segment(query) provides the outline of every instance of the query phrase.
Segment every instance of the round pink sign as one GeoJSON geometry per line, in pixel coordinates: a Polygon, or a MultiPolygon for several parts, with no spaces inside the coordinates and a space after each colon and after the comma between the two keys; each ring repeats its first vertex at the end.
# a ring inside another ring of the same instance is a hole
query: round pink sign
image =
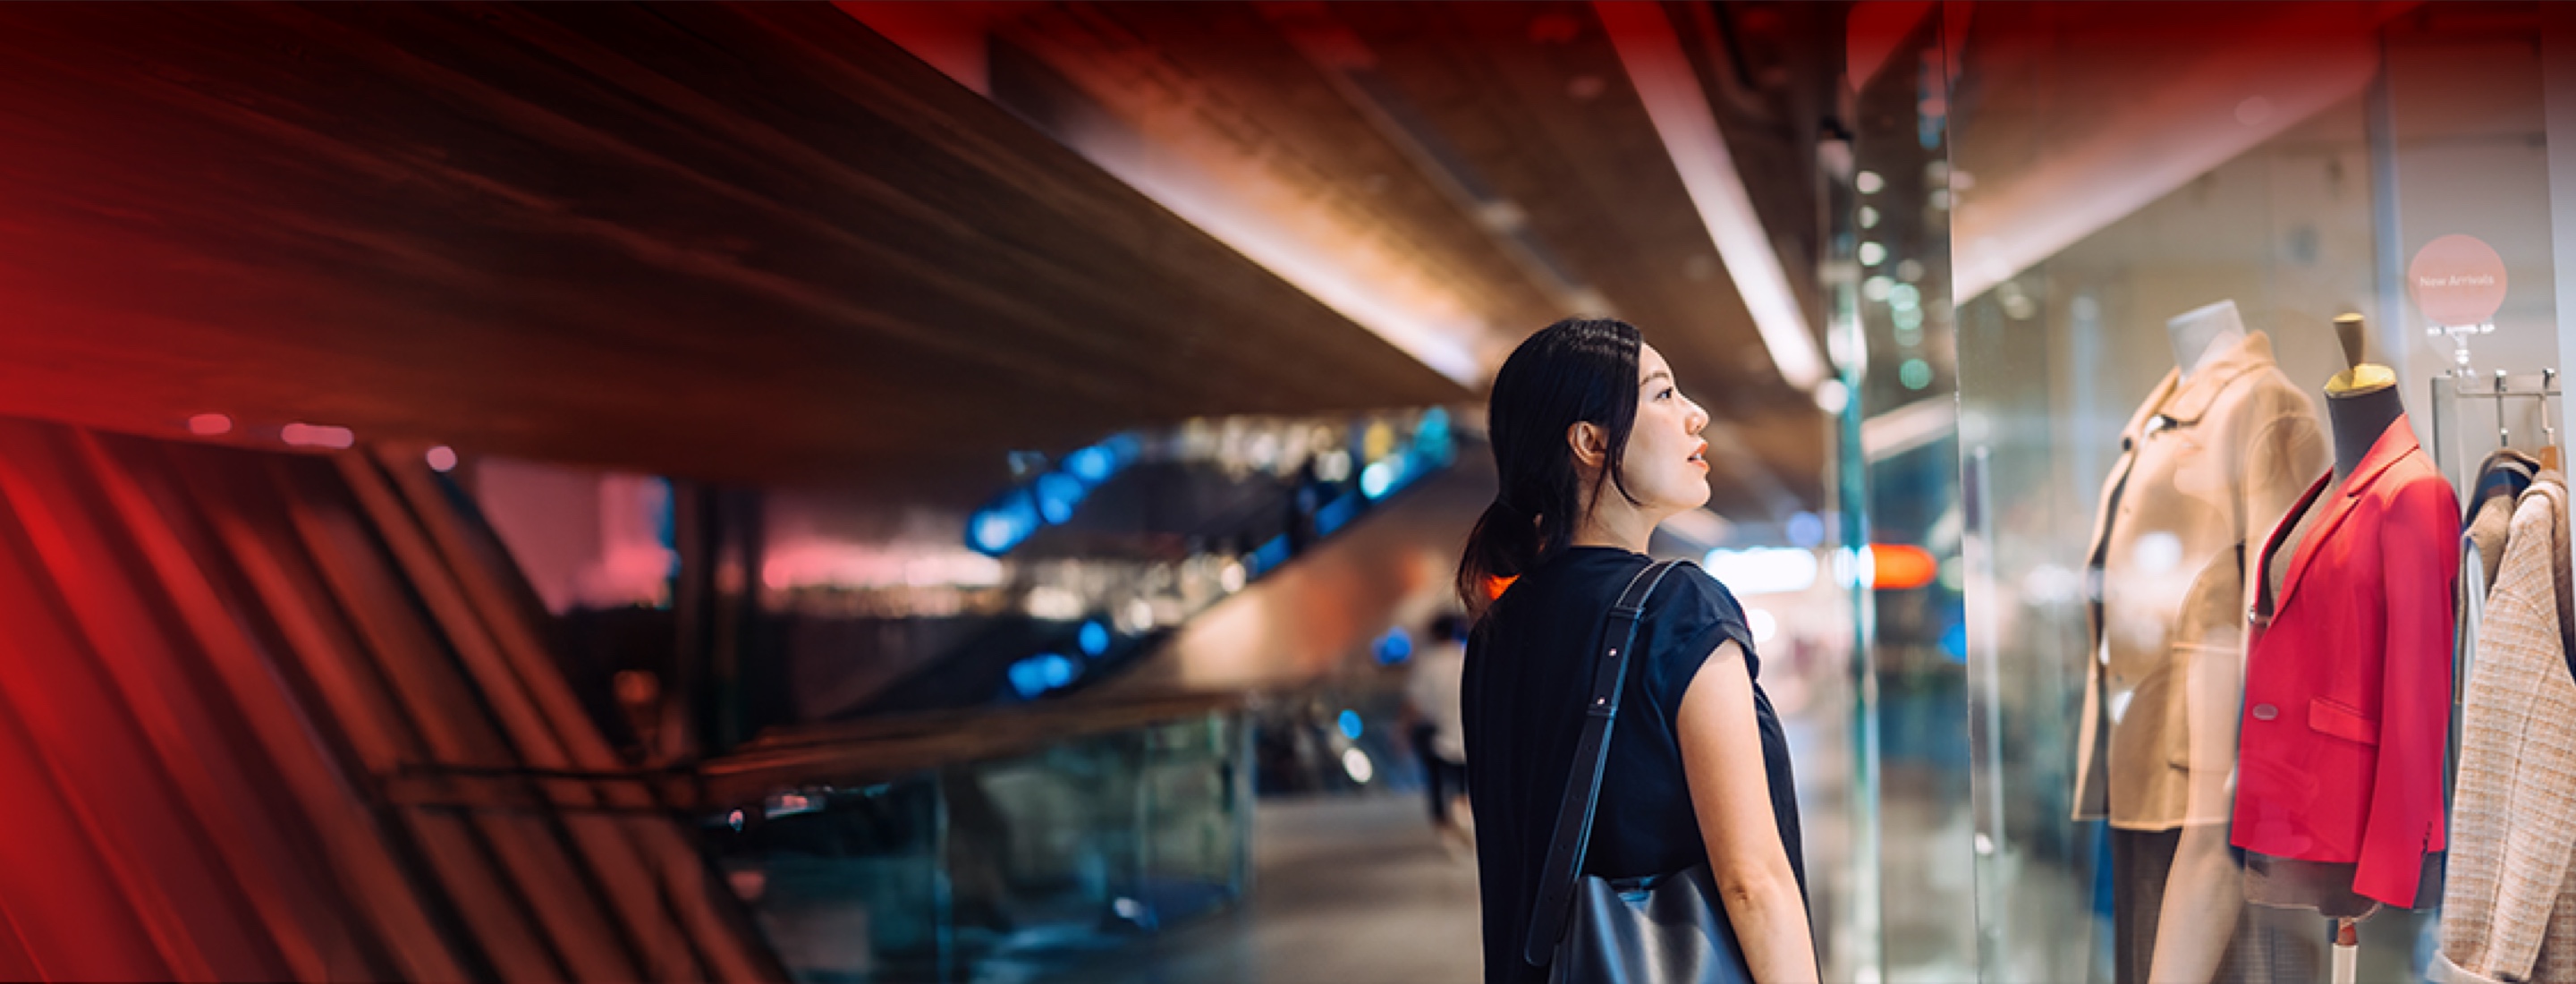
{"type": "Polygon", "coordinates": [[[2506,270],[2499,254],[2487,244],[2471,236],[2454,234],[2439,237],[2426,244],[2415,256],[2408,270],[2408,285],[2418,308],[2438,327],[2464,327],[2488,324],[2505,299],[2507,287],[2506,270]]]}

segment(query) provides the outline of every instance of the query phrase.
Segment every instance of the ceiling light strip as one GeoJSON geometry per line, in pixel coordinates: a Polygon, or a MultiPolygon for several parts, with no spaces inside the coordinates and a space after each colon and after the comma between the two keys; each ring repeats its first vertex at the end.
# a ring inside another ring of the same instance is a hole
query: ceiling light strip
{"type": "Polygon", "coordinates": [[[1865,419],[1862,424],[1861,442],[1865,459],[1875,463],[1924,446],[1956,433],[1958,428],[1958,409],[1955,399],[1933,398],[1918,401],[1865,419]]]}
{"type": "Polygon", "coordinates": [[[1826,379],[1826,364],[1716,123],[1714,112],[1665,14],[1657,4],[1596,0],[1593,8],[1603,24],[1725,266],[1782,377],[1801,390],[1811,390],[1826,379]]]}

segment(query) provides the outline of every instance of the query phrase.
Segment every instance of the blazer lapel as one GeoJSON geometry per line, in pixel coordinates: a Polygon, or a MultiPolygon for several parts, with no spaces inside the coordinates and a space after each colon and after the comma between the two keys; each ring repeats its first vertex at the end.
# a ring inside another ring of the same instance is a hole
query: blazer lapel
{"type": "MultiPolygon", "coordinates": [[[[2295,594],[2304,574],[2313,566],[2321,545],[2351,513],[2361,497],[2378,477],[2397,461],[2418,447],[2407,417],[2401,413],[2375,443],[2361,464],[2327,505],[2329,511],[2296,547],[2280,598],[2275,600],[2274,612],[2281,610],[2295,594]]],[[[2285,525],[2295,519],[2284,519],[2285,525]]]]}
{"type": "Polygon", "coordinates": [[[2097,506],[2097,512],[2092,539],[2092,555],[2098,559],[2110,530],[2110,525],[2117,500],[2135,460],[2138,446],[2150,421],[2161,412],[2163,406],[2172,396],[2178,385],[2179,371],[2170,370],[2134,413],[2121,433],[2122,452],[2104,482],[2097,506]]]}
{"type": "Polygon", "coordinates": [[[2280,609],[2281,598],[2272,596],[2270,575],[2275,566],[2290,564],[2293,558],[2280,557],[2277,553],[2283,537],[2289,534],[2314,506],[2333,477],[2330,469],[2312,482],[2286,514],[2278,520],[2264,538],[2255,564],[2246,583],[2249,616],[2266,624],[2280,609]]]}

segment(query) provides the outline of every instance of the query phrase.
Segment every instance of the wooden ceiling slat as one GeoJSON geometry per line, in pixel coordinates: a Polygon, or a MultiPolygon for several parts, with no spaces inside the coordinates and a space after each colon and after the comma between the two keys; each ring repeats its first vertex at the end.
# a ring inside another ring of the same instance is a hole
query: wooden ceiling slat
{"type": "MultiPolygon", "coordinates": [[[[1381,55],[1379,70],[1414,96],[1424,116],[1446,133],[1501,194],[1524,207],[1531,227],[1573,271],[1609,297],[1674,365],[1685,392],[1740,429],[1796,421],[1795,433],[1822,435],[1814,403],[1780,378],[1639,98],[1596,19],[1583,4],[1337,4],[1331,9],[1381,55]],[[1574,29],[1533,33],[1533,20],[1553,16],[1574,29]],[[1592,96],[1576,96],[1572,83],[1581,77],[1596,81],[1592,96]]],[[[1827,443],[1811,439],[1802,443],[1764,442],[1759,462],[1741,463],[1765,469],[1807,504],[1820,504],[1827,443]]],[[[1731,482],[1721,466],[1712,505],[1731,515],[1768,518],[1778,504],[1760,494],[1767,482],[1731,482]]],[[[1784,255],[1784,263],[1797,268],[1802,258],[1784,255]]]]}
{"type": "Polygon", "coordinates": [[[150,432],[205,408],[256,420],[327,419],[381,435],[723,479],[798,482],[913,465],[998,475],[1002,448],[1065,446],[1114,430],[1201,414],[1311,412],[1453,400],[1457,387],[827,7],[514,7],[343,6],[0,9],[0,136],[19,149],[0,168],[21,193],[0,204],[0,290],[20,315],[0,336],[0,410],[150,432]]]}
{"type": "Polygon", "coordinates": [[[1564,314],[1513,265],[1473,214],[1401,147],[1354,97],[1291,43],[1273,20],[1243,3],[1123,4],[1088,3],[1046,7],[1002,26],[1001,39],[1036,53],[1051,68],[1066,73],[1115,116],[1171,115],[1185,110],[1192,125],[1229,135],[1239,168],[1266,170],[1281,190],[1297,195],[1295,207],[1332,216],[1332,226],[1361,246],[1398,261],[1412,272],[1451,287],[1483,320],[1514,339],[1564,314]]]}
{"type": "MultiPolygon", "coordinates": [[[[1195,167],[1236,196],[1303,216],[1291,234],[1344,238],[1387,257],[1380,279],[1393,284],[1426,274],[1459,292],[1497,336],[1479,344],[1505,347],[1566,311],[1558,294],[1588,288],[1607,298],[1678,366],[1687,389],[1738,428],[1785,426],[1800,434],[1822,433],[1810,398],[1781,380],[1625,70],[1588,7],[1581,4],[1338,4],[1262,10],[1243,2],[1169,5],[1084,2],[1012,8],[992,24],[994,95],[1078,147],[1110,143],[1195,167]],[[1516,233],[1442,182],[1474,188],[1528,217],[1516,233]]],[[[1812,169],[1813,130],[1782,129],[1812,108],[1775,90],[1795,87],[1794,73],[1759,93],[1712,89],[1721,113],[1746,109],[1720,123],[1753,129],[1736,156],[1770,184],[1753,189],[1770,221],[1789,222],[1813,204],[1800,168],[1812,169]]],[[[1738,515],[1767,516],[1782,508],[1781,487],[1806,504],[1821,502],[1826,441],[1768,442],[1742,475],[1719,474],[1718,508],[1738,515]]],[[[1772,229],[1795,283],[1811,285],[1813,229],[1772,229]]],[[[1692,21],[1694,49],[1713,58],[1712,26],[1692,21]]],[[[1798,34],[1801,18],[1773,16],[1772,34],[1798,34]]],[[[1781,66],[1763,62],[1752,70],[1771,79],[1781,66]]]]}

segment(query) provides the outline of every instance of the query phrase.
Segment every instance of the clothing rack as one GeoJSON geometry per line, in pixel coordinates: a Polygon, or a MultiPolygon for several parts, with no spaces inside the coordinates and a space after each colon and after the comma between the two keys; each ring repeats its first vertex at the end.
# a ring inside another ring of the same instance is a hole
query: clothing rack
{"type": "MultiPolygon", "coordinates": [[[[2555,368],[2544,367],[2538,372],[2538,387],[2515,386],[2513,376],[2502,368],[2483,376],[2463,366],[2433,380],[2434,433],[2438,464],[2471,510],[2475,508],[2473,497],[2484,475],[2475,473],[2494,450],[2512,448],[2512,429],[2505,420],[2507,402],[2526,399],[2538,401],[2543,447],[2553,453],[2557,443],[2554,421],[2550,418],[2551,401],[2562,396],[2555,368]],[[2490,401],[2497,443],[2492,449],[2464,433],[2454,439],[2452,429],[2466,429],[2468,413],[2459,404],[2481,400],[2490,401]]],[[[2482,595],[2488,586],[2478,579],[2463,591],[2454,659],[2453,718],[2445,772],[2446,799],[2456,772],[2462,693],[2473,658],[2468,642],[2474,638],[2483,614],[2482,595]]],[[[2463,530],[2461,545],[2465,559],[2475,548],[2463,530]]],[[[2557,467],[2557,461],[2546,460],[2543,467],[2557,467]]]]}
{"type": "MultiPolygon", "coordinates": [[[[2497,654],[2483,651],[2482,625],[2487,616],[2488,592],[2498,587],[2483,575],[2474,528],[2463,528],[2460,541],[2461,555],[2457,630],[2454,637],[2452,704],[2444,767],[2444,829],[2455,852],[2463,842],[2460,796],[2468,737],[2465,726],[2471,677],[2480,669],[2477,664],[2497,654]]],[[[2502,424],[2503,405],[2514,398],[2538,399],[2541,416],[2539,427],[2547,444],[2535,455],[2525,455],[2517,448],[2512,455],[2471,449],[2480,458],[2479,473],[2471,476],[2464,499],[2469,511],[2463,522],[2477,519],[2491,484],[2508,490],[2530,486],[2511,481],[2510,475],[2526,476],[2562,469],[2550,399],[2557,395],[2554,370],[2543,370],[2539,390],[2522,390],[2511,387],[2501,372],[2493,385],[2482,390],[2462,388],[2446,393],[2441,379],[2435,380],[2436,407],[2457,410],[2459,397],[2494,399],[2500,445],[2510,448],[2511,434],[2502,424]]],[[[2493,836],[2498,807],[2492,785],[2496,779],[2491,771],[2486,777],[2476,816],[2480,818],[2487,834],[2493,836]]],[[[2553,512],[2566,509],[2563,488],[2550,494],[2553,512]]],[[[2506,752],[2490,744],[2480,750],[2482,763],[2506,752]]],[[[2533,655],[2520,649],[2509,649],[2507,653],[2527,661],[2533,655]]],[[[2563,559],[2548,577],[2564,577],[2563,559]]],[[[2479,860],[2480,867],[2500,864],[2494,856],[2479,860]]],[[[2566,586],[2560,582],[2551,593],[2564,599],[2566,586]]],[[[2523,505],[2529,504],[2531,491],[2516,496],[2523,505]]],[[[2472,893],[2471,906],[2481,904],[2482,894],[2472,893]]],[[[2432,979],[2459,979],[2443,973],[2432,973],[2432,979]]],[[[2518,747],[2509,752],[2516,757],[2526,752],[2518,747]]],[[[2532,668],[2527,662],[2519,664],[2526,673],[2532,668]]],[[[2525,567],[2521,575],[2528,578],[2533,573],[2525,567]]],[[[2562,650],[2558,655],[2563,661],[2570,655],[2562,650]]],[[[2454,853],[2451,861],[2458,862],[2462,855],[2454,853]]],[[[2570,663],[2569,672],[2576,672],[2576,663],[2570,663]]],[[[2493,876],[2490,871],[2472,878],[2493,876]]],[[[2478,843],[2492,843],[2492,836],[2478,843]]],[[[2344,973],[2339,962],[2336,973],[2344,973]]],[[[2461,378],[2475,380],[2463,373],[2461,378]]]]}
{"type": "Polygon", "coordinates": [[[2492,387],[2488,392],[2478,392],[2464,388],[2456,394],[2462,398],[2482,398],[2492,400],[2498,431],[2498,448],[2511,447],[2510,430],[2504,422],[2504,404],[2508,399],[2523,398],[2534,398],[2540,401],[2540,409],[2543,417],[2544,443],[2555,445],[2555,426],[2547,422],[2549,400],[2560,395],[2555,382],[2556,372],[2554,368],[2542,368],[2542,384],[2539,389],[2526,391],[2510,388],[2508,371],[2501,369],[2494,371],[2492,387]]]}
{"type": "Polygon", "coordinates": [[[2545,367],[2534,373],[2515,374],[2501,369],[2481,374],[2464,367],[2432,379],[2432,442],[2438,468],[2464,496],[2479,477],[2472,472],[2492,450],[2515,446],[2507,408],[2521,400],[2533,401],[2527,408],[2538,413],[2539,448],[2556,447],[2558,440],[2552,415],[2553,401],[2564,395],[2557,369],[2545,367]],[[2481,412],[2470,409],[2478,401],[2488,402],[2481,412]],[[2490,423],[2495,444],[2485,442],[2490,423]]]}

